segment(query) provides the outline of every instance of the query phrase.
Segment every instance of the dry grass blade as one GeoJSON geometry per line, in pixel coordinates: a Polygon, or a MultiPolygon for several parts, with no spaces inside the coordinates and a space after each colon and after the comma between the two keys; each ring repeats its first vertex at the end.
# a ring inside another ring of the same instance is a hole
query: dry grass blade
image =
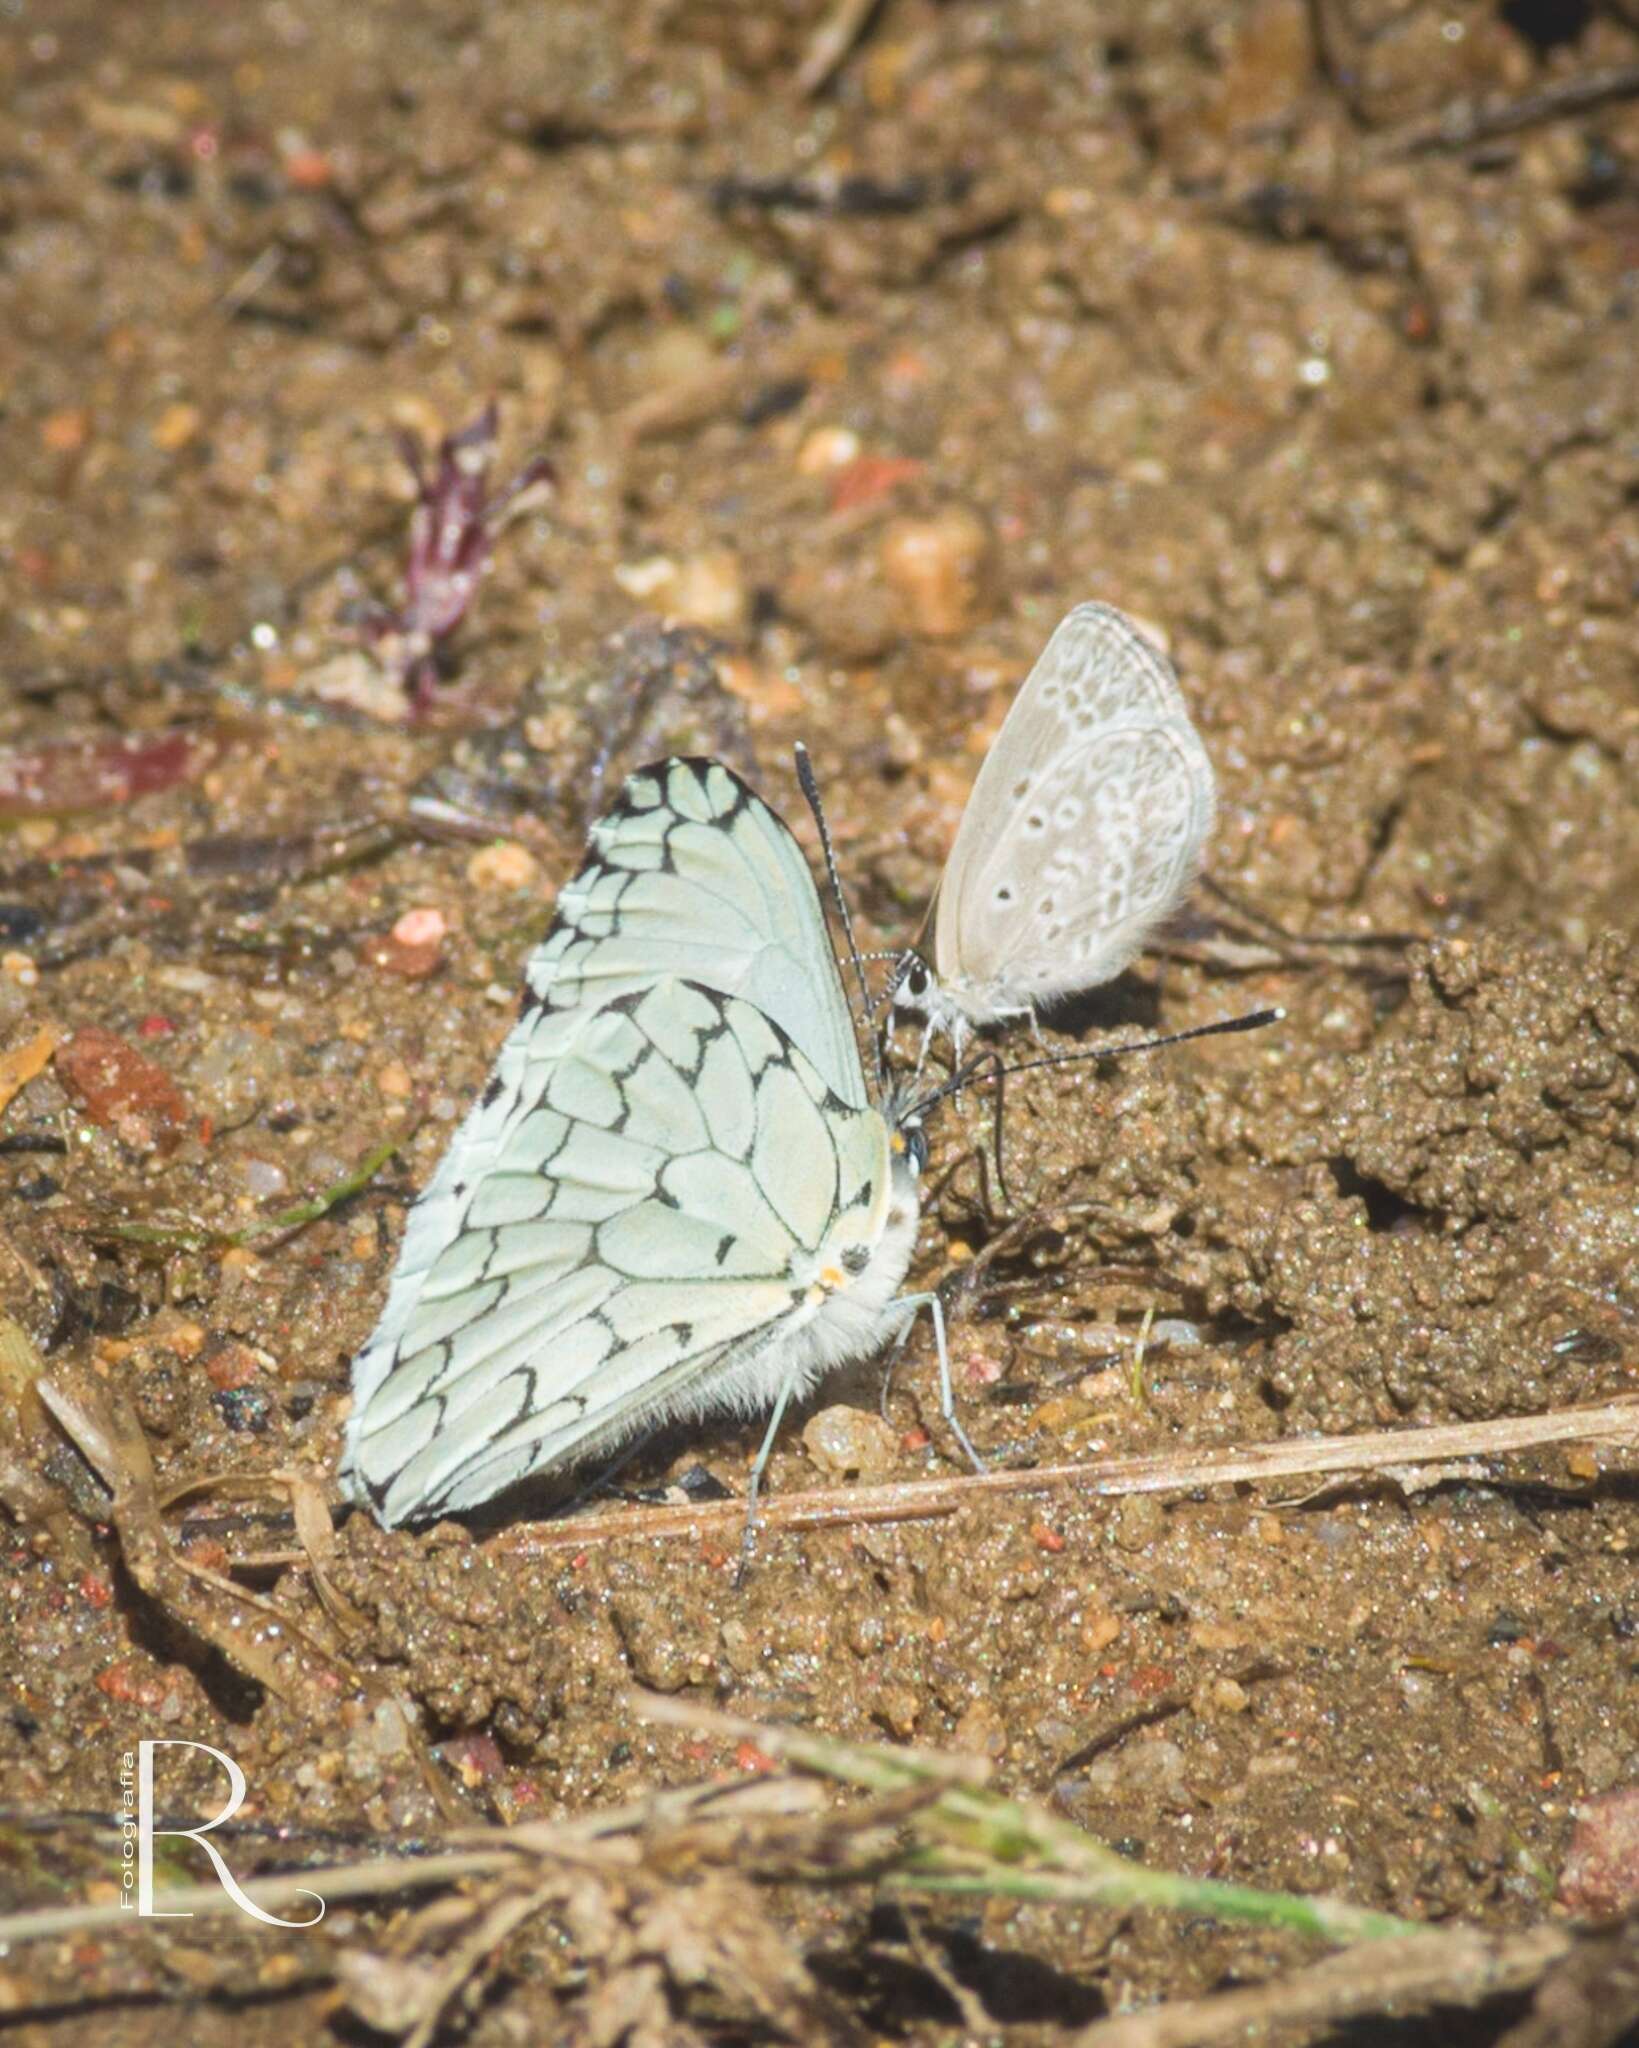
{"type": "Polygon", "coordinates": [[[843,1741],[791,1727],[744,1720],[680,1699],[633,1693],[632,1710],[651,1721],[753,1742],[801,1769],[881,1796],[918,1784],[934,1788],[935,1795],[906,1814],[908,1841],[882,1879],[893,1889],[1069,1901],[1207,1914],[1286,1928],[1331,1942],[1374,1941],[1419,1932],[1414,1923],[1325,1896],[1279,1893],[1149,1869],[1120,1856],[1085,1831],[1028,1802],[1006,1798],[973,1781],[972,1759],[843,1741]]]}
{"type": "Polygon", "coordinates": [[[1497,103],[1458,101],[1429,119],[1417,121],[1379,138],[1375,150],[1388,157],[1408,157],[1437,152],[1463,151],[1489,141],[1639,96],[1639,63],[1594,70],[1578,76],[1555,80],[1538,91],[1497,103]]]}
{"type": "MultiPolygon", "coordinates": [[[[662,1790],[633,1803],[572,1819],[451,1830],[452,1849],[421,1856],[380,1855],[244,1881],[243,1895],[274,1913],[320,1883],[328,1905],[347,1899],[385,1898],[513,1870],[530,1857],[557,1857],[574,1847],[626,1834],[653,1839],[670,1833],[679,1841],[692,1841],[700,1822],[742,1830],[749,1821],[812,1814],[825,1797],[817,1788],[791,1780],[762,1779],[662,1790]]],[[[0,1917],[0,1944],[10,1945],[130,1924],[130,1910],[118,1902],[32,1909],[0,1917]]],[[[231,1895],[215,1880],[156,1894],[156,1913],[223,1917],[241,1910],[231,1895]]]]}

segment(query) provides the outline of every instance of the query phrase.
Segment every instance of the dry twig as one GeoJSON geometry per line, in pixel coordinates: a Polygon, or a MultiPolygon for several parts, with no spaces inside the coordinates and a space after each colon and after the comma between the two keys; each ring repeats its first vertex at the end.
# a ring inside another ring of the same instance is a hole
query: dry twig
{"type": "MultiPolygon", "coordinates": [[[[1319,1473],[1344,1474],[1501,1455],[1566,1442],[1599,1442],[1629,1448],[1639,1443],[1639,1396],[1623,1396],[1609,1402],[1577,1406],[1539,1416],[1444,1424],[1332,1437],[1301,1438],[1208,1452],[1113,1458],[1080,1464],[821,1490],[759,1501],[758,1527],[765,1532],[940,1519],[970,1503],[1004,1496],[1070,1492],[1109,1498],[1141,1493],[1189,1492],[1224,1483],[1257,1483],[1319,1473]]],[[[655,1538],[737,1531],[745,1513],[743,1503],[732,1501],[686,1506],[630,1509],[514,1526],[491,1541],[495,1551],[529,1554],[627,1538],[655,1538]]]]}
{"type": "Polygon", "coordinates": [[[1467,1928],[1422,1932],[1350,1950],[1266,1984],[1245,1987],[1199,2000],[1179,2001],[1153,2011],[1098,2021],[1074,2036],[1076,2048],[1211,2048],[1211,2044],[1248,2038],[1250,2029],[1336,2021],[1436,2005],[1474,2006],[1495,1995],[1528,1987],[1570,1951],[1577,1935],[1564,1926],[1541,1926],[1498,1936],[1467,1928]]]}

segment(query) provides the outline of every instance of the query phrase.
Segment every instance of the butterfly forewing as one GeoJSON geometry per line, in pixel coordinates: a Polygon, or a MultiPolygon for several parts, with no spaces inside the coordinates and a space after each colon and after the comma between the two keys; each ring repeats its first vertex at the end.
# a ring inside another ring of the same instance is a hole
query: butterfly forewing
{"type": "Polygon", "coordinates": [[[345,1473],[387,1523],[478,1504],[520,1477],[569,1464],[661,1417],[702,1407],[701,1381],[747,1362],[816,1310],[820,1276],[880,1240],[890,1192],[888,1129],[876,1110],[845,1102],[788,1033],[748,1002],[665,974],[606,1003],[524,1017],[503,1048],[496,1079],[456,1138],[413,1215],[381,1325],[357,1362],[345,1473]]]}
{"type": "Polygon", "coordinates": [[[533,999],[559,1009],[608,1000],[665,972],[691,978],[752,1003],[798,1043],[841,1100],[859,1107],[868,1099],[852,1026],[818,896],[801,850],[780,818],[733,773],[717,762],[674,759],[632,775],[612,811],[593,828],[586,860],[560,895],[553,927],[527,967],[533,999]]]}

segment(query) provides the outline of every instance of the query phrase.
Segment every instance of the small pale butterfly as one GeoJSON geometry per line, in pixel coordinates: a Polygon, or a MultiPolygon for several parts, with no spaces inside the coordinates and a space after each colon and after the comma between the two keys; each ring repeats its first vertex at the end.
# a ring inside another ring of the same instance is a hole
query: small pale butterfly
{"type": "Polygon", "coordinates": [[[916,952],[901,960],[891,994],[895,1008],[922,1015],[928,1032],[951,1037],[958,1055],[976,1027],[1035,1015],[1042,1008],[1113,979],[1179,904],[1192,882],[1215,812],[1215,777],[1169,661],[1123,614],[1106,605],[1086,602],[1062,620],[1019,692],[975,781],[937,892],[931,964],[916,952]]]}

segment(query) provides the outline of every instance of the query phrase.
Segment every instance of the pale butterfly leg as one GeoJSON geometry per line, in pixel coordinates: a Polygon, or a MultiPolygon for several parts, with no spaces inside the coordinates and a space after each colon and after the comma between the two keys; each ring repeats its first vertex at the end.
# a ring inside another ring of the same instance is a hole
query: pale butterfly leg
{"type": "Polygon", "coordinates": [[[736,1574],[736,1584],[741,1583],[748,1568],[756,1530],[756,1508],[762,1477],[771,1456],[772,1448],[796,1382],[796,1375],[788,1374],[782,1384],[769,1422],[750,1474],[746,1495],[746,1518],[742,1539],[740,1560],[736,1574]]]}
{"type": "Polygon", "coordinates": [[[938,1293],[926,1293],[900,1297],[896,1305],[910,1311],[895,1349],[894,1357],[906,1340],[918,1309],[928,1307],[933,1321],[939,1367],[941,1415],[975,1470],[982,1475],[987,1469],[985,1462],[970,1441],[957,1416],[943,1310],[938,1293]]]}
{"type": "MultiPolygon", "coordinates": [[[[879,1411],[884,1421],[891,1423],[889,1404],[893,1379],[900,1357],[910,1337],[915,1321],[915,1308],[913,1304],[912,1313],[903,1320],[887,1354],[879,1400],[879,1411]]],[[[920,1302],[923,1297],[915,1297],[916,1303],[920,1302]]]]}
{"type": "Polygon", "coordinates": [[[929,1050],[936,1028],[935,1024],[930,1018],[924,1028],[910,1085],[913,1090],[920,1082],[929,1050]]]}

